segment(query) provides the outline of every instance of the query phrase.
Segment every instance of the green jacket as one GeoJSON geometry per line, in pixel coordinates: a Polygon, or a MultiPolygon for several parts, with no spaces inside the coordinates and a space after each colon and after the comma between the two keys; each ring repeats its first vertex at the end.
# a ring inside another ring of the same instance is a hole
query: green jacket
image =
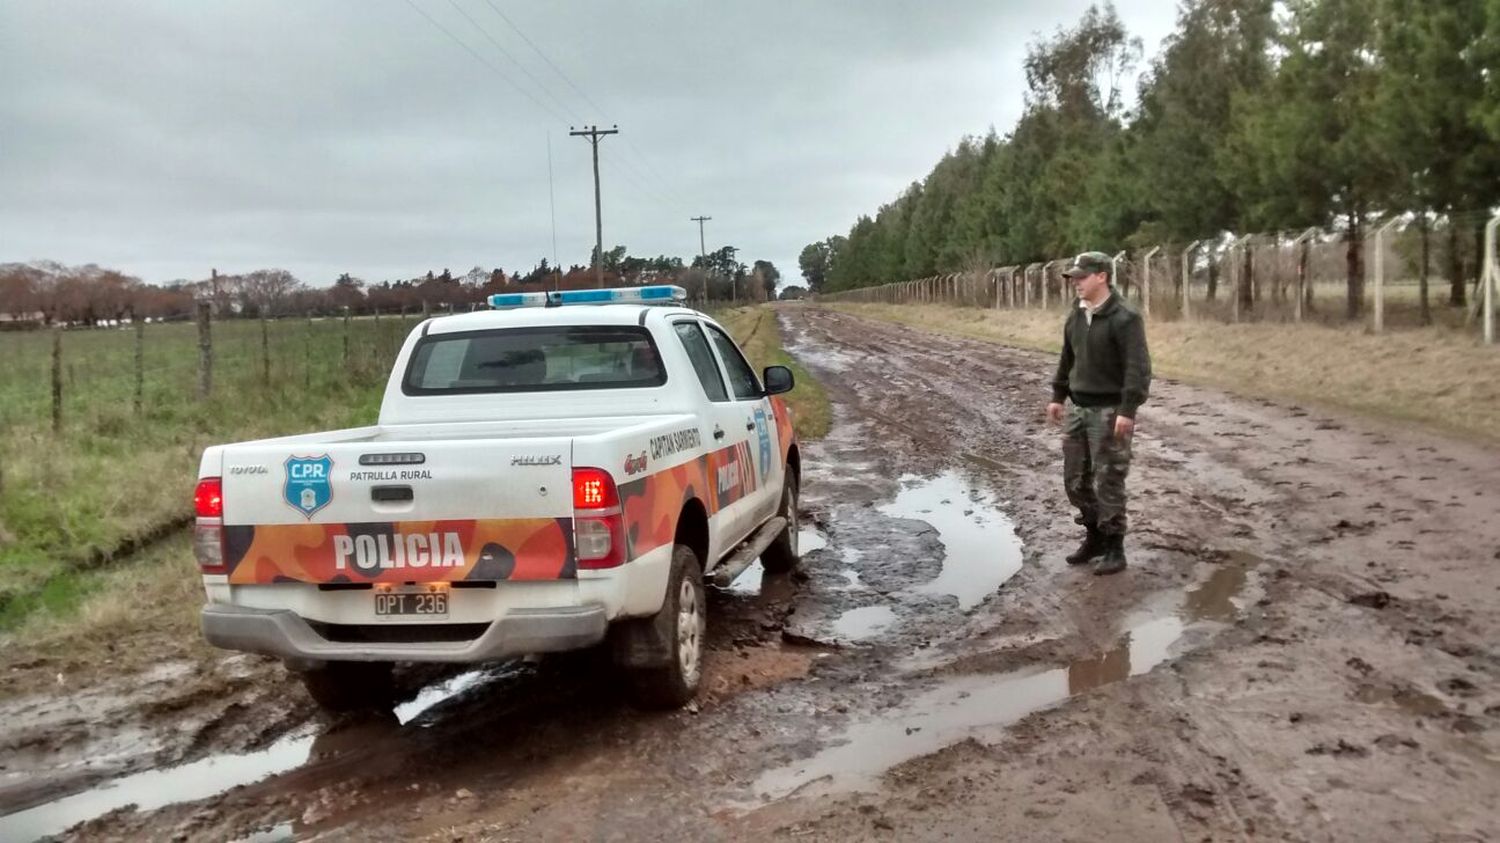
{"type": "Polygon", "coordinates": [[[1124,302],[1120,294],[1113,290],[1090,324],[1076,299],[1065,322],[1063,346],[1057,371],[1052,383],[1053,400],[1060,403],[1070,397],[1077,406],[1115,406],[1119,415],[1133,418],[1138,408],[1148,397],[1151,378],[1151,366],[1143,319],[1136,310],[1124,302]]]}

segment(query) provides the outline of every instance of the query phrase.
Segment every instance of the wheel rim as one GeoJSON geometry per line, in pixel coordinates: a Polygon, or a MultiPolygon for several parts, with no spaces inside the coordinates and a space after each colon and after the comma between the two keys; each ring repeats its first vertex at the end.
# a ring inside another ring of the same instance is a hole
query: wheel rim
{"type": "Polygon", "coordinates": [[[678,654],[682,675],[687,685],[694,686],[698,680],[704,619],[699,602],[698,593],[689,579],[683,579],[680,590],[677,629],[678,639],[678,654]]]}
{"type": "Polygon", "coordinates": [[[788,490],[783,514],[787,521],[787,527],[788,547],[794,557],[798,555],[800,526],[798,519],[797,504],[795,486],[791,486],[788,490]]]}

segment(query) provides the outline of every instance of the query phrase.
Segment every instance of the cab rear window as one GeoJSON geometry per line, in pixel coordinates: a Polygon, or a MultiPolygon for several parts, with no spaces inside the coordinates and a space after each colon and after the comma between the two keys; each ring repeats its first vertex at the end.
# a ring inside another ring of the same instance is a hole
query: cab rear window
{"type": "Polygon", "coordinates": [[[403,392],[409,395],[503,393],[655,387],[666,383],[666,373],[649,331],[635,326],[573,326],[561,327],[515,328],[435,335],[422,338],[414,350],[403,381],[403,392]]]}

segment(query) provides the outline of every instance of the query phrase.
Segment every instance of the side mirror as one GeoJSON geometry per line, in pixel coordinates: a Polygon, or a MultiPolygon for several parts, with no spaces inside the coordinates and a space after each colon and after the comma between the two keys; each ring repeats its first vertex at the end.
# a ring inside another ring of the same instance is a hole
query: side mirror
{"type": "Polygon", "coordinates": [[[767,367],[763,373],[763,381],[767,395],[773,395],[785,393],[791,391],[794,386],[794,379],[792,371],[784,366],[776,365],[767,367]]]}

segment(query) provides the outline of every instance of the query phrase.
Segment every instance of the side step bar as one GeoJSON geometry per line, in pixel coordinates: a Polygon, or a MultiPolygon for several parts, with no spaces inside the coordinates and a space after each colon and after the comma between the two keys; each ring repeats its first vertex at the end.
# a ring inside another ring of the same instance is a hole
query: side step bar
{"type": "Polygon", "coordinates": [[[709,577],[709,583],[720,588],[726,588],[742,573],[747,569],[787,526],[787,519],[782,516],[775,516],[765,523],[715,569],[709,577]]]}

